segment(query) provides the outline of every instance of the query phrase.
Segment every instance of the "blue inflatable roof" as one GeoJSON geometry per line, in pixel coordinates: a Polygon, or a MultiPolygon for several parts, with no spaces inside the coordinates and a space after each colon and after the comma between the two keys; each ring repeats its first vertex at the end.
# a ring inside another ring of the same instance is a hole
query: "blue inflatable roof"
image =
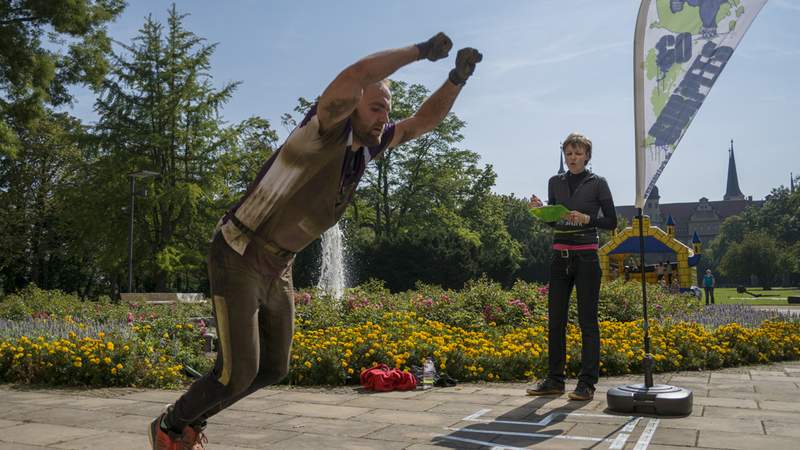
{"type": "MultiPolygon", "coordinates": [[[[633,236],[628,238],[615,248],[608,254],[616,254],[639,253],[640,247],[640,241],[638,236],[633,236]]],[[[652,236],[645,236],[645,253],[675,253],[674,250],[659,240],[652,236]]]]}
{"type": "Polygon", "coordinates": [[[688,258],[688,265],[691,267],[697,266],[699,262],[702,255],[698,254],[696,254],[688,258]]]}

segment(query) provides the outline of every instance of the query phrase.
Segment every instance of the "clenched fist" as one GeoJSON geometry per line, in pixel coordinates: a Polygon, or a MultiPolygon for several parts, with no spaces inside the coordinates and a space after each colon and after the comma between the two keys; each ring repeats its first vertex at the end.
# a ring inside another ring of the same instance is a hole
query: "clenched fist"
{"type": "Polygon", "coordinates": [[[462,86],[466,83],[467,79],[471,76],[475,69],[476,64],[482,60],[482,54],[476,49],[467,47],[458,51],[457,55],[455,68],[450,71],[449,77],[450,81],[457,85],[462,86]]]}
{"type": "Polygon", "coordinates": [[[415,45],[419,51],[419,55],[417,59],[427,59],[431,61],[435,61],[447,57],[452,46],[453,45],[451,39],[441,31],[427,41],[415,45]]]}

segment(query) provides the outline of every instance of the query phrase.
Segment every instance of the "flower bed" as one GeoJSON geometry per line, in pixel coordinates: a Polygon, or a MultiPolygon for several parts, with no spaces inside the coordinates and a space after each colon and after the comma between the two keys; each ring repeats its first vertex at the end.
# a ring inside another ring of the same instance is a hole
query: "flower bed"
{"type": "MultiPolygon", "coordinates": [[[[413,365],[420,365],[425,356],[433,356],[439,369],[462,381],[496,381],[525,380],[546,375],[547,366],[547,333],[543,325],[514,329],[492,327],[478,331],[465,329],[422,318],[411,312],[386,314],[379,323],[369,322],[351,327],[332,327],[316,330],[298,331],[295,336],[290,381],[295,384],[343,384],[357,380],[360,371],[368,367],[383,364],[407,370],[413,365]]],[[[766,321],[756,328],[746,328],[737,324],[729,324],[712,330],[695,323],[651,323],[651,350],[654,356],[656,371],[711,369],[727,366],[796,359],[800,358],[800,322],[766,321]]],[[[629,322],[602,321],[600,325],[601,335],[601,375],[616,375],[640,372],[643,355],[641,321],[629,322]]],[[[575,325],[568,325],[567,376],[576,377],[580,367],[580,331],[575,325]]]]}
{"type": "Polygon", "coordinates": [[[171,319],[160,319],[145,323],[113,323],[79,322],[68,319],[32,319],[24,321],[12,321],[0,320],[0,381],[62,385],[120,386],[178,387],[186,381],[184,366],[188,363],[201,370],[211,367],[211,360],[203,355],[202,346],[204,342],[192,323],[176,323],[171,319]]]}
{"type": "MultiPolygon", "coordinates": [[[[308,385],[355,383],[361,370],[381,363],[406,370],[432,355],[440,370],[461,381],[525,380],[545,375],[547,363],[546,308],[547,287],[518,282],[510,291],[482,279],[457,292],[421,285],[417,290],[393,295],[375,283],[350,290],[342,303],[309,291],[296,294],[297,320],[290,374],[285,382],[308,385]]],[[[173,387],[187,383],[186,364],[203,373],[213,365],[213,355],[204,353],[204,322],[192,318],[211,316],[210,305],[139,305],[84,301],[68,294],[31,288],[0,301],[0,381],[67,385],[173,387]]],[[[651,299],[651,337],[656,371],[693,370],[800,358],[800,321],[781,315],[759,316],[748,312],[717,307],[704,309],[694,297],[668,295],[654,290],[651,299]],[[728,323],[739,317],[745,324],[728,323]]],[[[604,376],[639,372],[643,355],[641,321],[623,320],[641,314],[641,305],[636,306],[638,285],[608,283],[601,294],[601,371],[604,376]]],[[[568,326],[567,375],[576,376],[580,362],[580,332],[575,325],[568,326]]]]}

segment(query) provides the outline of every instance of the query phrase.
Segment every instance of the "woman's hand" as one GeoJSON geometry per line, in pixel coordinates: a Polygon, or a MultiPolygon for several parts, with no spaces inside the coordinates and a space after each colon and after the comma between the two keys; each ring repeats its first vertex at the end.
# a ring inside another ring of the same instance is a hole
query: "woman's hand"
{"type": "Polygon", "coordinates": [[[535,195],[532,195],[530,200],[529,203],[529,207],[534,208],[538,208],[543,206],[543,202],[535,195]]]}
{"type": "Polygon", "coordinates": [[[572,225],[583,225],[588,224],[590,220],[590,216],[581,212],[573,210],[566,214],[564,218],[566,221],[572,225]]]}

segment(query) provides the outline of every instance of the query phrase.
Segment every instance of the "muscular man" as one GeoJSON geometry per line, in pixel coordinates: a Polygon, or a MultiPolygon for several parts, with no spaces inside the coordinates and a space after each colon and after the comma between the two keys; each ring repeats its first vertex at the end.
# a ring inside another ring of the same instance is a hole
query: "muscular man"
{"type": "Polygon", "coordinates": [[[458,52],[455,65],[444,84],[425,101],[414,115],[396,123],[389,122],[392,98],[386,78],[402,67],[418,60],[434,61],[447,57],[453,42],[442,32],[426,41],[406,47],[372,54],[347,67],[331,82],[300,124],[264,165],[244,196],[220,221],[213,237],[208,261],[211,290],[219,340],[217,359],[213,370],[192,384],[188,391],[151,423],[148,434],[154,450],[199,449],[205,441],[203,431],[206,419],[260,388],[281,381],[288,373],[294,322],[293,291],[291,269],[295,255],[338,221],[348,205],[369,161],[380,156],[383,151],[433,130],[445,117],[482,55],[474,48],[463,48],[458,52]]]}

